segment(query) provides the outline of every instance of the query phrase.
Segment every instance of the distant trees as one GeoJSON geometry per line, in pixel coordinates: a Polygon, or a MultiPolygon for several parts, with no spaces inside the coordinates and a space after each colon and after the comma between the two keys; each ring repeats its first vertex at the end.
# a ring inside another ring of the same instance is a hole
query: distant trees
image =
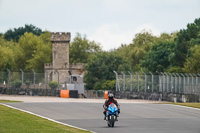
{"type": "Polygon", "coordinates": [[[113,72],[113,70],[119,71],[128,70],[126,71],[130,70],[130,66],[129,63],[122,58],[112,53],[108,52],[100,52],[95,55],[92,56],[88,62],[86,68],[86,73],[84,77],[84,80],[86,84],[86,88],[89,89],[94,89],[99,90],[103,89],[104,90],[109,88],[111,90],[115,88],[115,76],[113,72]]]}
{"type": "Polygon", "coordinates": [[[190,48],[194,46],[196,44],[200,44],[200,18],[196,19],[195,19],[194,23],[189,24],[187,25],[187,29],[181,29],[179,33],[178,31],[177,38],[175,38],[175,44],[174,51],[173,62],[171,62],[173,66],[176,66],[183,67],[187,57],[189,56],[190,52],[190,48]]]}
{"type": "Polygon", "coordinates": [[[25,25],[25,27],[21,27],[12,29],[10,29],[7,31],[6,31],[4,35],[6,40],[10,41],[11,40],[18,42],[19,38],[27,32],[28,33],[33,33],[35,35],[39,36],[42,32],[42,30],[41,29],[34,26],[35,25],[29,24],[31,25],[25,25]]]}
{"type": "MultiPolygon", "coordinates": [[[[112,70],[121,71],[129,71],[133,72],[140,71],[162,72],[166,71],[179,73],[183,72],[194,73],[200,73],[200,18],[194,20],[194,23],[188,24],[186,29],[181,29],[180,31],[172,33],[163,33],[159,36],[154,36],[151,32],[143,30],[139,33],[137,33],[130,44],[122,44],[119,48],[108,51],[107,52],[103,51],[100,44],[93,41],[88,40],[85,35],[83,36],[78,32],[70,44],[70,63],[86,63],[86,71],[84,79],[87,89],[115,89],[115,75],[112,70]]],[[[20,68],[27,71],[33,69],[38,72],[44,72],[44,63],[52,62],[52,48],[50,40],[50,32],[44,32],[40,29],[32,25],[24,25],[26,26],[8,30],[5,34],[0,34],[0,71],[4,71],[8,68],[14,71],[18,71],[20,68]]]]}
{"type": "Polygon", "coordinates": [[[33,69],[38,72],[44,72],[44,63],[46,63],[51,62],[52,50],[51,51],[50,33],[48,32],[41,32],[40,29],[32,25],[25,25],[25,28],[21,27],[13,30],[9,30],[4,34],[1,35],[0,40],[0,71],[6,70],[6,68],[8,68],[13,71],[19,71],[19,69],[22,69],[26,71],[31,71],[29,70],[33,69]],[[21,34],[25,31],[30,31],[30,33],[26,32],[23,34],[21,34]],[[40,36],[34,35],[36,34],[40,36]],[[6,36],[8,37],[6,40],[6,36]],[[32,32],[36,33],[34,34],[32,32]]]}
{"type": "Polygon", "coordinates": [[[194,73],[200,73],[200,43],[199,45],[195,45],[195,46],[190,48],[191,54],[192,55],[188,58],[187,58],[185,63],[184,64],[184,70],[185,72],[194,73]]]}
{"type": "Polygon", "coordinates": [[[17,68],[21,68],[27,71],[29,71],[32,69],[33,69],[38,72],[44,72],[44,63],[48,63],[52,62],[52,48],[50,40],[50,34],[49,32],[45,32],[39,36],[37,36],[31,33],[26,33],[22,36],[20,37],[19,42],[18,42],[16,47],[18,48],[16,52],[16,61],[18,65],[17,68]]]}
{"type": "Polygon", "coordinates": [[[172,52],[174,45],[174,43],[172,42],[160,42],[157,44],[155,44],[152,48],[147,54],[144,59],[142,63],[141,63],[143,67],[149,71],[154,72],[160,72],[167,71],[167,69],[169,69],[171,64],[170,63],[170,56],[173,51],[172,52]]]}
{"type": "Polygon", "coordinates": [[[100,44],[97,43],[93,41],[89,41],[86,37],[87,36],[83,36],[83,38],[80,33],[77,33],[75,37],[71,43],[70,46],[70,52],[69,50],[70,54],[69,55],[70,63],[87,63],[90,57],[96,53],[102,51],[100,44]]]}
{"type": "Polygon", "coordinates": [[[0,71],[5,71],[8,67],[9,69],[12,68],[16,68],[14,67],[15,65],[15,57],[14,59],[15,43],[13,41],[9,41],[5,40],[3,35],[1,36],[0,37],[0,71]]]}

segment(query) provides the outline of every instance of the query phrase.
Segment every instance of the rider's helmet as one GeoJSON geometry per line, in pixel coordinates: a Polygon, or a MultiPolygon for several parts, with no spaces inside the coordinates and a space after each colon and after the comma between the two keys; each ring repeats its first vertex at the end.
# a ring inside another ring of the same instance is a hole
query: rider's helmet
{"type": "Polygon", "coordinates": [[[111,93],[109,93],[108,96],[109,99],[114,99],[114,95],[111,93]]]}

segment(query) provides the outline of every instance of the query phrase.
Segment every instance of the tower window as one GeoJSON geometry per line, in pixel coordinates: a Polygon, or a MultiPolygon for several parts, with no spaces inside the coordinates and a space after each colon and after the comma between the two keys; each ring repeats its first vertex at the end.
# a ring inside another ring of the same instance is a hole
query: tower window
{"type": "Polygon", "coordinates": [[[77,77],[72,77],[73,82],[74,81],[77,81],[77,77]]]}

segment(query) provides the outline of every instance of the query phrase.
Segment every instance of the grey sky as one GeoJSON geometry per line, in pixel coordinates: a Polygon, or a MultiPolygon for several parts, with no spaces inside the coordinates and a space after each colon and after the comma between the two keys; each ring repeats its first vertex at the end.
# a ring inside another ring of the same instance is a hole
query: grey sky
{"type": "Polygon", "coordinates": [[[17,28],[26,24],[32,24],[44,30],[48,30],[54,32],[60,31],[65,32],[71,32],[72,38],[76,35],[76,31],[82,34],[86,34],[88,39],[101,43],[104,50],[107,50],[119,47],[123,43],[130,43],[136,33],[140,32],[143,28],[151,29],[154,35],[158,35],[163,32],[170,33],[181,29],[186,28],[187,23],[192,23],[194,19],[200,17],[200,0],[0,0],[0,32],[4,32],[10,28],[17,28]]]}

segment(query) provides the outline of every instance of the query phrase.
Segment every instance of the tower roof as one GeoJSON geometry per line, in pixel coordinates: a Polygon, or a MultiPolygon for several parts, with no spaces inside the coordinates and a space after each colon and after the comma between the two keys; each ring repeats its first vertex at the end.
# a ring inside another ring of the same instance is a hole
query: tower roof
{"type": "Polygon", "coordinates": [[[70,32],[52,32],[51,35],[51,41],[52,43],[56,42],[54,43],[60,43],[58,42],[63,43],[69,43],[70,42],[71,34],[70,32]]]}

